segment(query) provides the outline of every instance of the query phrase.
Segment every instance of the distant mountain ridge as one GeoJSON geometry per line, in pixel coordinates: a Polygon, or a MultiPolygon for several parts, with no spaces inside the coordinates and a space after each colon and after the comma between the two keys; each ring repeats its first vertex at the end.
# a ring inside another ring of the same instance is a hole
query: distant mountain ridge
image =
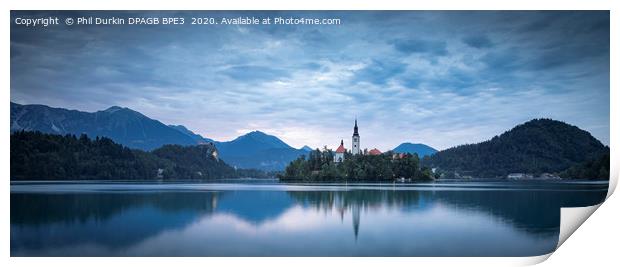
{"type": "Polygon", "coordinates": [[[169,144],[174,144],[186,146],[213,142],[216,146],[222,159],[231,165],[238,168],[268,170],[268,171],[281,170],[291,161],[308,152],[304,150],[293,148],[278,138],[258,131],[254,131],[230,141],[220,142],[202,136],[193,132],[182,125],[166,125],[128,108],[114,106],[102,111],[88,112],[51,107],[43,105],[23,105],[11,102],[11,110],[10,114],[11,132],[21,131],[22,130],[64,135],[69,134],[79,135],[84,133],[92,137],[100,136],[109,138],[120,144],[136,149],[150,151],[169,144]]]}
{"type": "Polygon", "coordinates": [[[284,169],[288,163],[302,155],[307,154],[309,150],[303,149],[296,149],[290,146],[275,136],[264,133],[260,131],[253,131],[229,141],[215,141],[194,133],[181,125],[168,125],[188,135],[198,142],[206,143],[213,142],[217,148],[222,159],[237,168],[266,170],[267,171],[278,171],[284,169]]]}
{"type": "Polygon", "coordinates": [[[184,126],[182,125],[167,125],[170,127],[181,132],[182,133],[190,137],[199,144],[204,143],[214,142],[214,140],[207,138],[204,137],[191,131],[184,126]]]}
{"type": "Polygon", "coordinates": [[[11,102],[10,120],[11,124],[11,132],[23,130],[65,135],[70,134],[80,135],[84,133],[90,136],[105,136],[125,146],[146,150],[152,150],[167,144],[192,145],[197,143],[191,137],[160,122],[149,118],[140,113],[130,109],[114,106],[102,111],[92,112],[92,113],[60,108],[54,108],[43,105],[22,105],[11,102]]]}
{"type": "Polygon", "coordinates": [[[282,170],[293,160],[300,156],[308,153],[306,150],[293,148],[276,137],[259,131],[254,131],[230,141],[222,142],[214,142],[221,154],[223,159],[232,165],[239,168],[254,168],[271,171],[282,170]]]}
{"type": "Polygon", "coordinates": [[[588,132],[563,122],[550,119],[535,119],[516,126],[510,130],[487,141],[475,144],[466,144],[440,151],[431,156],[424,164],[431,167],[436,167],[444,173],[483,178],[504,178],[510,173],[526,173],[537,175],[544,173],[558,173],[578,164],[598,158],[602,155],[609,152],[609,148],[605,146],[588,132]]]}
{"type": "Polygon", "coordinates": [[[423,144],[414,144],[406,142],[401,144],[392,150],[393,151],[399,153],[404,153],[417,154],[419,158],[423,158],[424,156],[428,156],[432,155],[437,152],[437,150],[427,145],[423,144]]]}

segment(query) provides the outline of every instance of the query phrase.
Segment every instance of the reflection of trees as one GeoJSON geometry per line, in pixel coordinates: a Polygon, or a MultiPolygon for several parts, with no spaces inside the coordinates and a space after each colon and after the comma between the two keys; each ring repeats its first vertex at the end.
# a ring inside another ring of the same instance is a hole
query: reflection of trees
{"type": "Polygon", "coordinates": [[[302,204],[310,205],[321,210],[330,210],[334,208],[347,208],[353,206],[359,206],[365,208],[377,208],[381,206],[398,207],[415,205],[419,204],[421,191],[410,190],[406,191],[400,190],[349,190],[345,191],[290,191],[288,192],[291,197],[302,204]]]}
{"type": "Polygon", "coordinates": [[[35,249],[66,246],[85,243],[94,243],[113,248],[129,246],[167,230],[183,228],[203,215],[212,213],[218,204],[218,200],[222,194],[217,192],[151,193],[86,193],[64,194],[27,194],[15,193],[11,194],[11,250],[18,249],[35,249]]]}
{"type": "Polygon", "coordinates": [[[549,229],[559,229],[561,207],[577,207],[588,206],[600,203],[606,195],[607,191],[581,191],[577,190],[565,191],[558,191],[554,190],[512,190],[470,191],[466,190],[450,191],[435,191],[432,196],[435,200],[449,205],[458,210],[473,210],[487,213],[500,220],[514,225],[519,229],[532,233],[537,233],[548,232],[549,229]]]}
{"type": "Polygon", "coordinates": [[[249,191],[183,192],[121,192],[65,193],[59,194],[11,193],[11,249],[33,249],[87,243],[94,243],[113,248],[126,247],[168,230],[181,229],[202,217],[216,212],[233,214],[240,219],[256,224],[279,216],[292,205],[290,197],[283,191],[249,191]]]}
{"type": "Polygon", "coordinates": [[[589,191],[567,190],[563,191],[549,190],[469,190],[465,189],[446,190],[367,190],[332,191],[289,191],[292,198],[306,206],[310,206],[319,210],[328,211],[337,210],[342,218],[347,212],[352,213],[354,233],[357,239],[360,223],[359,210],[377,209],[385,207],[400,209],[405,212],[418,212],[429,208],[434,203],[440,203],[461,211],[470,211],[486,213],[501,221],[512,224],[517,228],[530,233],[549,233],[549,229],[558,229],[560,217],[560,207],[588,206],[600,203],[606,195],[606,191],[589,191]]]}
{"type": "Polygon", "coordinates": [[[420,191],[403,191],[381,190],[350,190],[346,191],[289,191],[288,193],[292,198],[306,206],[310,206],[323,211],[329,211],[336,210],[340,215],[342,220],[345,214],[350,212],[352,217],[353,227],[355,238],[357,239],[359,233],[360,221],[360,214],[361,210],[375,210],[386,207],[391,207],[398,208],[408,206],[414,206],[419,208],[420,200],[420,191]]]}
{"type": "Polygon", "coordinates": [[[189,211],[203,213],[211,213],[216,207],[218,198],[221,192],[214,192],[198,193],[194,192],[180,193],[133,193],[83,193],[61,194],[32,194],[12,193],[10,202],[11,210],[10,223],[27,224],[42,224],[56,222],[72,223],[77,222],[84,222],[88,220],[103,221],[108,219],[118,213],[139,206],[151,206],[165,212],[172,213],[184,211],[189,211]]]}

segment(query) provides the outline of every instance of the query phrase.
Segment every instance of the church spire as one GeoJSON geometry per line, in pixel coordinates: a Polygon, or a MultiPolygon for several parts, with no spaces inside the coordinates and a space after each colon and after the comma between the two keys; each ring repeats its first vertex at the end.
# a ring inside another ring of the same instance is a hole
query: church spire
{"type": "Polygon", "coordinates": [[[353,155],[357,155],[360,154],[360,136],[358,132],[357,117],[355,120],[354,130],[352,138],[352,147],[351,152],[353,155]]]}

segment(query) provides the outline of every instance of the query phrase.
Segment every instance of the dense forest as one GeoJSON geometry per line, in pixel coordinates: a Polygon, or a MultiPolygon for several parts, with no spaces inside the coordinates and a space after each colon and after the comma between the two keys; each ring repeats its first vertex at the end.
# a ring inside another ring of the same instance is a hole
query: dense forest
{"type": "Polygon", "coordinates": [[[335,154],[330,150],[326,149],[322,151],[317,149],[310,152],[308,158],[304,155],[293,161],[288,165],[283,174],[278,175],[280,179],[286,181],[294,180],[313,181],[393,181],[398,178],[417,180],[426,180],[435,179],[429,168],[420,168],[420,162],[416,154],[404,154],[404,157],[396,157],[390,152],[379,155],[354,155],[346,153],[344,161],[340,163],[335,163],[333,159],[335,154]]]}
{"type": "MultiPolygon", "coordinates": [[[[571,167],[596,159],[609,152],[609,148],[605,146],[588,132],[566,123],[549,119],[536,119],[517,126],[502,134],[482,143],[463,145],[441,151],[423,160],[423,166],[436,167],[442,172],[444,177],[470,177],[493,178],[504,178],[510,173],[527,173],[536,176],[546,173],[559,173],[571,167]]],[[[609,169],[609,161],[601,167],[609,169]]],[[[605,173],[597,169],[597,173],[605,173]]]]}
{"type": "Polygon", "coordinates": [[[610,179],[610,153],[608,152],[595,159],[591,160],[575,165],[564,171],[559,174],[560,177],[568,179],[610,179]]]}
{"type": "Polygon", "coordinates": [[[271,175],[262,171],[250,170],[236,170],[221,160],[213,156],[214,146],[210,145],[183,146],[177,145],[166,145],[150,152],[130,149],[105,137],[98,137],[91,139],[85,134],[78,137],[74,135],[61,135],[45,134],[40,132],[21,131],[11,134],[11,150],[10,167],[12,180],[62,180],[75,179],[84,180],[105,179],[124,180],[138,180],[215,179],[248,177],[261,178],[271,175]]]}

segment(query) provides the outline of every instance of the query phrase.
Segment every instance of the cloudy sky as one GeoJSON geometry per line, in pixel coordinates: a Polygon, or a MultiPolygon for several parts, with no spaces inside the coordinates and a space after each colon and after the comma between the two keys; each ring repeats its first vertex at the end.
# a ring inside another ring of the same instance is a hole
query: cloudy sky
{"type": "Polygon", "coordinates": [[[23,104],[39,104],[88,111],[102,110],[114,105],[128,107],[167,124],[181,124],[204,136],[218,140],[229,140],[253,130],[259,130],[279,137],[292,146],[335,147],[342,138],[349,148],[354,118],[358,118],[362,147],[390,149],[403,142],[425,143],[440,150],[460,144],[484,141],[530,119],[544,117],[568,122],[590,132],[605,144],[609,144],[609,12],[413,12],[153,12],[130,13],[116,12],[83,13],[69,12],[11,12],[11,101],[23,104]],[[28,28],[14,23],[17,18],[51,16],[61,17],[93,16],[106,17],[183,16],[187,25],[57,26],[28,28]],[[241,16],[270,17],[341,18],[341,25],[188,25],[191,16],[222,18],[231,18],[241,16]]]}

